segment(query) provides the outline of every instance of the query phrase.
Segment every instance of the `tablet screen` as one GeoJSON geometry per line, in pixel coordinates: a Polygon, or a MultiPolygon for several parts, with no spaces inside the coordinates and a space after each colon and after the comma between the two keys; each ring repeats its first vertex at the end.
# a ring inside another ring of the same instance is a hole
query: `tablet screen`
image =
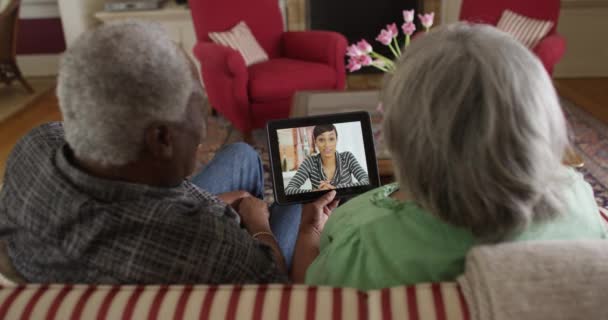
{"type": "Polygon", "coordinates": [[[284,129],[278,130],[280,156],[282,160],[282,175],[284,191],[287,195],[306,192],[364,185],[369,185],[369,179],[366,161],[362,130],[360,122],[348,122],[346,123],[324,124],[312,126],[284,129]]]}
{"type": "Polygon", "coordinates": [[[362,192],[377,186],[377,172],[373,144],[369,146],[370,137],[366,148],[366,135],[371,137],[371,131],[367,122],[352,117],[351,113],[351,118],[341,118],[335,114],[330,117],[316,117],[279,121],[277,128],[268,133],[276,139],[270,139],[271,158],[273,163],[273,175],[276,197],[280,202],[298,202],[306,199],[306,194],[335,190],[339,192],[352,194],[362,192]],[[373,166],[372,176],[370,179],[370,166],[373,166]]]}

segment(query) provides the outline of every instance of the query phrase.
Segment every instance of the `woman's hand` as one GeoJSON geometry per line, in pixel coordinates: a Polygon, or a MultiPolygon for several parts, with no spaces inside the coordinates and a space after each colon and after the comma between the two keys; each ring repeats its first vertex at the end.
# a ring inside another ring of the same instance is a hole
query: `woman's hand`
{"type": "Polygon", "coordinates": [[[270,232],[269,215],[270,215],[267,204],[263,201],[257,198],[250,196],[250,197],[241,198],[238,212],[241,218],[243,224],[250,234],[254,234],[258,232],[270,232]]]}
{"type": "Polygon", "coordinates": [[[333,211],[339,204],[339,200],[334,200],[336,195],[336,191],[330,191],[315,201],[304,205],[302,209],[302,213],[300,227],[300,232],[308,233],[313,232],[320,236],[326,222],[333,211]]]}
{"type": "Polygon", "coordinates": [[[305,279],[306,271],[310,265],[319,254],[320,236],[325,224],[332,212],[337,206],[339,201],[335,199],[336,191],[330,191],[314,202],[303,206],[299,233],[295,248],[293,259],[291,274],[292,281],[296,283],[303,283],[305,279]]]}
{"type": "Polygon", "coordinates": [[[336,187],[332,185],[329,181],[322,180],[321,182],[320,180],[319,188],[316,190],[335,190],[336,188],[336,187]]]}

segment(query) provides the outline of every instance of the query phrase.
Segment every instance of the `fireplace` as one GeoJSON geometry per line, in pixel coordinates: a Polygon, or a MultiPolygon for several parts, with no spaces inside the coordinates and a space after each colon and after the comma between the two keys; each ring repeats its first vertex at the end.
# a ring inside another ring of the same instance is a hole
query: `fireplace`
{"type": "MultiPolygon", "coordinates": [[[[306,29],[313,30],[332,30],[342,34],[347,38],[349,45],[365,38],[373,46],[375,51],[388,57],[393,58],[390,49],[375,40],[381,29],[385,28],[388,23],[395,23],[400,31],[403,20],[402,10],[415,9],[418,13],[422,8],[421,1],[415,0],[307,0],[306,29]]],[[[358,72],[380,72],[374,68],[363,68],[358,72]]],[[[403,45],[403,37],[397,38],[403,45]]]]}
{"type": "Polygon", "coordinates": [[[403,21],[402,10],[411,9],[419,10],[417,0],[316,0],[308,0],[308,29],[317,30],[330,30],[340,32],[352,43],[363,38],[367,39],[371,43],[386,24],[395,22],[399,28],[403,21]]]}
{"type": "MultiPolygon", "coordinates": [[[[298,30],[308,30],[312,28],[319,29],[321,28],[316,18],[311,19],[311,15],[320,14],[321,21],[332,19],[348,24],[367,23],[365,19],[370,19],[370,13],[382,15],[388,14],[387,20],[380,23],[380,25],[373,28],[373,37],[364,37],[372,43],[382,27],[383,29],[387,23],[396,22],[399,26],[402,22],[401,11],[409,7],[418,9],[418,11],[430,12],[435,11],[435,24],[439,24],[442,16],[441,11],[444,4],[449,7],[451,3],[445,0],[419,0],[415,1],[405,0],[400,1],[388,0],[352,0],[348,1],[344,0],[280,0],[285,4],[287,16],[287,29],[295,31],[298,30]],[[351,8],[358,10],[364,9],[365,16],[361,19],[361,13],[351,13],[351,8]],[[308,13],[312,10],[316,12],[313,14],[308,13]],[[354,16],[360,17],[356,20],[354,16]]],[[[337,25],[339,26],[324,28],[326,29],[337,30],[345,25],[337,25]]],[[[355,40],[349,39],[351,42],[355,40]]]]}

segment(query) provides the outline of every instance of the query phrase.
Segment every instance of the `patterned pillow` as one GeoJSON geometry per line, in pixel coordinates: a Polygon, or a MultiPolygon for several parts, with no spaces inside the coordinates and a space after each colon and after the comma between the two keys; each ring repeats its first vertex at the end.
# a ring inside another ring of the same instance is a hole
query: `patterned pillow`
{"type": "Polygon", "coordinates": [[[510,34],[522,43],[527,47],[532,49],[546,36],[553,26],[553,22],[534,19],[520,15],[509,10],[505,10],[502,15],[497,25],[497,28],[510,34]]]}
{"type": "Polygon", "coordinates": [[[241,21],[229,31],[223,32],[210,32],[209,35],[210,39],[215,43],[230,47],[240,52],[244,59],[247,66],[268,60],[268,55],[256,40],[251,31],[245,22],[241,21]]]}

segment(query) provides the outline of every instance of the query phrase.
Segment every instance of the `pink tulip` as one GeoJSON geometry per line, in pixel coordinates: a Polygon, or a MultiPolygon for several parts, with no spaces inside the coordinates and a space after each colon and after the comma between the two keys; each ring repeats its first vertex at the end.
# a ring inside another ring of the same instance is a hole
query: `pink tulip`
{"type": "Polygon", "coordinates": [[[368,55],[362,55],[358,57],[358,63],[363,66],[368,66],[372,64],[372,58],[368,55]]]}
{"type": "Polygon", "coordinates": [[[405,23],[409,23],[413,22],[414,18],[415,10],[413,9],[411,10],[403,10],[403,16],[405,23]]]}
{"type": "Polygon", "coordinates": [[[407,22],[402,25],[402,30],[405,35],[410,36],[416,31],[416,27],[414,23],[412,22],[407,22]]]}
{"type": "Polygon", "coordinates": [[[358,70],[362,67],[360,63],[359,65],[358,59],[355,57],[351,57],[346,67],[349,71],[349,72],[353,72],[358,70]]]}
{"type": "Polygon", "coordinates": [[[422,25],[428,30],[433,24],[434,18],[434,12],[430,12],[432,13],[421,15],[420,13],[418,16],[420,20],[422,25]]]}
{"type": "Polygon", "coordinates": [[[367,54],[371,52],[372,52],[373,49],[371,45],[364,39],[357,43],[357,47],[362,53],[363,54],[367,54]]]}
{"type": "Polygon", "coordinates": [[[385,45],[389,45],[392,42],[393,36],[391,32],[384,29],[382,29],[380,34],[377,36],[376,40],[380,42],[385,45]]]}
{"type": "Polygon", "coordinates": [[[392,37],[394,37],[398,36],[398,31],[397,27],[395,23],[391,23],[393,24],[387,25],[387,30],[391,32],[392,33],[392,37]]]}
{"type": "Polygon", "coordinates": [[[387,24],[386,29],[382,29],[380,34],[377,36],[376,40],[380,42],[385,45],[389,45],[392,41],[392,39],[398,35],[398,32],[397,27],[395,23],[389,25],[388,26],[387,24]]]}
{"type": "Polygon", "coordinates": [[[362,53],[358,46],[354,44],[350,45],[352,46],[347,47],[347,50],[346,55],[350,57],[357,57],[362,54],[362,53]]]}

